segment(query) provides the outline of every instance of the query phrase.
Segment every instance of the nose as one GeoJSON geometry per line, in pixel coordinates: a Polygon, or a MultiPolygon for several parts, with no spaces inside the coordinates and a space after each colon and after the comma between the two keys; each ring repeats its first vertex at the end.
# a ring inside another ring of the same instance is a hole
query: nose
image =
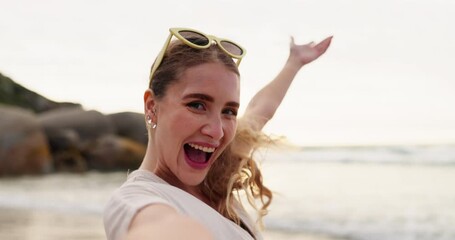
{"type": "Polygon", "coordinates": [[[221,116],[211,116],[202,128],[201,131],[203,134],[208,136],[214,140],[218,141],[219,140],[224,136],[223,125],[222,121],[221,116]]]}

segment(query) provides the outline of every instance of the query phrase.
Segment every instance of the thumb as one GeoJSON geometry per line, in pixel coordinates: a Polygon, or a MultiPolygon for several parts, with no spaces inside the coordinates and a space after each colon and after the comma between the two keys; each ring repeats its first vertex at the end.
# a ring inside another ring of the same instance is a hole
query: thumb
{"type": "Polygon", "coordinates": [[[295,41],[293,36],[291,34],[290,39],[290,43],[291,47],[295,45],[295,41]]]}

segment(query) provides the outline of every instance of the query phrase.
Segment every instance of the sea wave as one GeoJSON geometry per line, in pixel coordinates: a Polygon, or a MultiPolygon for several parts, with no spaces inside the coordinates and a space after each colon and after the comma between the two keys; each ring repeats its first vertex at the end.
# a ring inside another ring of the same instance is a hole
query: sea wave
{"type": "Polygon", "coordinates": [[[310,232],[330,236],[341,239],[358,240],[382,240],[386,239],[393,240],[451,240],[455,239],[455,232],[448,226],[442,222],[436,223],[428,223],[426,220],[416,221],[410,218],[406,223],[399,219],[390,219],[379,222],[372,220],[368,220],[364,222],[354,221],[331,221],[327,219],[315,219],[311,220],[295,219],[266,219],[266,224],[268,229],[295,233],[306,233],[310,232]]]}
{"type": "Polygon", "coordinates": [[[455,145],[436,145],[434,146],[379,146],[357,147],[304,147],[296,149],[282,149],[261,151],[260,155],[267,160],[292,161],[321,162],[339,162],[348,163],[353,162],[370,163],[403,164],[420,164],[455,165],[455,145]]]}

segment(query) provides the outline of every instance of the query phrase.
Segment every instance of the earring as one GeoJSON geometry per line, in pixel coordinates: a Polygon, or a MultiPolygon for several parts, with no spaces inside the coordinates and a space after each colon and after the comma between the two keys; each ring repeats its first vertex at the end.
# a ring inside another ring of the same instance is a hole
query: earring
{"type": "Polygon", "coordinates": [[[152,128],[155,129],[157,125],[155,124],[157,123],[153,123],[153,126],[152,124],[152,120],[150,116],[148,115],[147,114],[146,121],[146,122],[148,126],[152,126],[152,128]]]}
{"type": "Polygon", "coordinates": [[[148,114],[146,117],[146,121],[147,125],[151,125],[152,124],[152,120],[150,116],[148,114]]]}
{"type": "MultiPolygon", "coordinates": [[[[156,115],[156,109],[153,109],[152,111],[153,115],[156,115]]],[[[155,122],[152,127],[154,130],[157,126],[157,125],[155,122]]],[[[151,121],[150,120],[150,122],[151,122],[151,121]]]]}

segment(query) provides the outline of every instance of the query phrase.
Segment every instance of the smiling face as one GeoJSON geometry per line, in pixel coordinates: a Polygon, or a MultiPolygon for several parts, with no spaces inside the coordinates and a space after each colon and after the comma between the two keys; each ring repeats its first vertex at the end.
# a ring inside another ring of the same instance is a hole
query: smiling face
{"type": "Polygon", "coordinates": [[[203,181],[213,163],[233,139],[237,124],[236,117],[239,105],[240,87],[238,75],[225,67],[222,63],[204,63],[187,69],[183,72],[178,81],[169,86],[164,97],[155,101],[156,117],[157,128],[155,129],[152,137],[153,141],[154,157],[157,162],[155,173],[168,182],[187,191],[203,181]]]}

